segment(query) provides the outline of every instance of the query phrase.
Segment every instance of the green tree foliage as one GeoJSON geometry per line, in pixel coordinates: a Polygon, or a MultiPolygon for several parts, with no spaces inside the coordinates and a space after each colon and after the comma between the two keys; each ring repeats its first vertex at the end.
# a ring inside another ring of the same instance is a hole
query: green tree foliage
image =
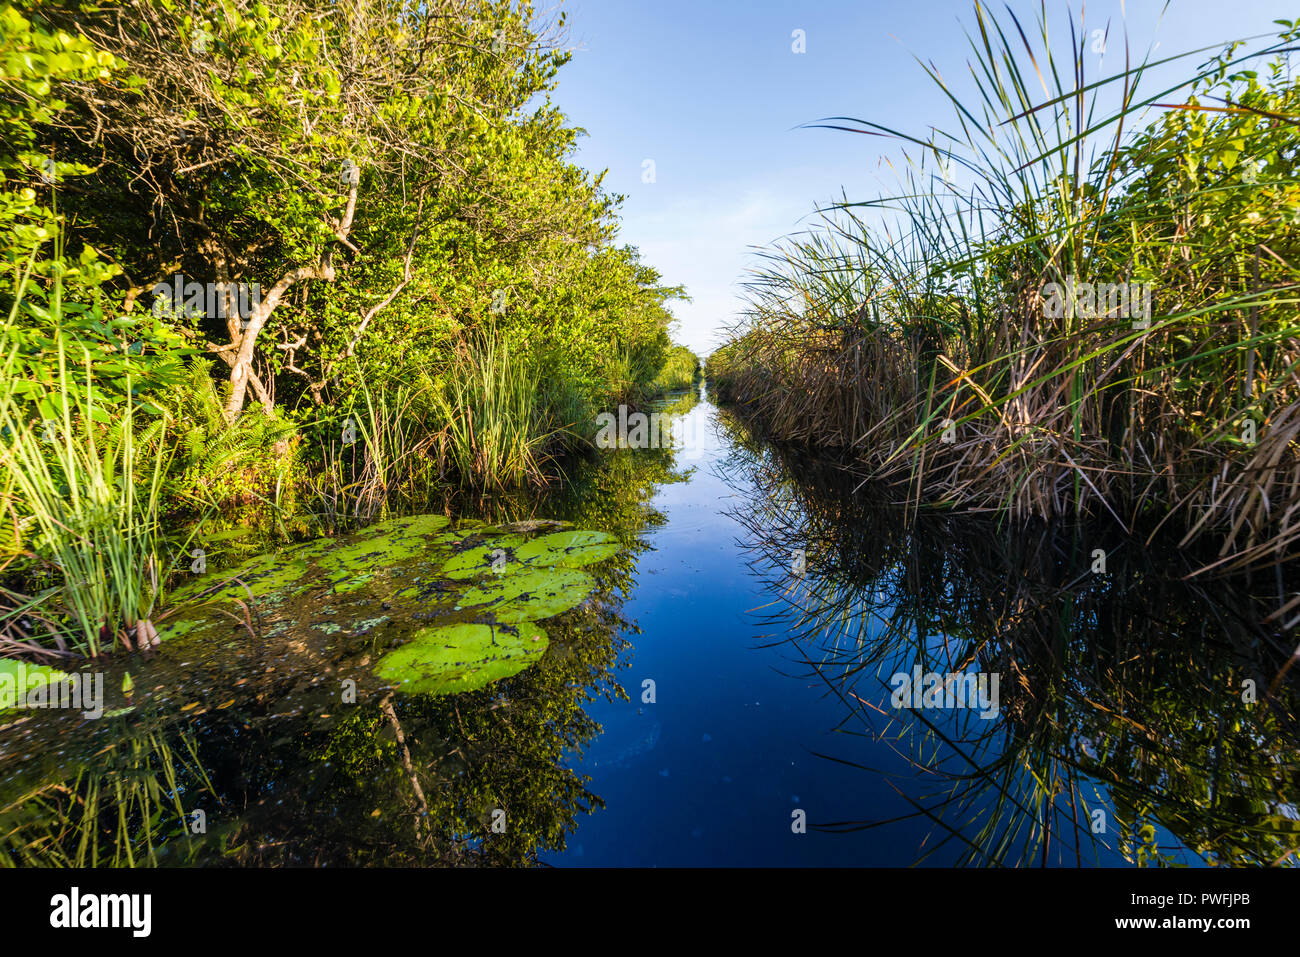
{"type": "Polygon", "coordinates": [[[652,390],[661,393],[689,389],[697,382],[701,375],[701,364],[699,358],[686,346],[672,346],[662,368],[652,384],[652,390]]]}
{"type": "Polygon", "coordinates": [[[227,418],[239,414],[250,391],[268,411],[278,402],[328,404],[356,387],[359,376],[384,379],[433,365],[480,326],[523,347],[515,353],[545,360],[548,374],[569,376],[592,402],[611,392],[608,355],[631,353],[638,382],[652,378],[665,356],[669,290],[632,250],[613,245],[615,197],[569,159],[578,135],[547,96],[568,54],[560,48],[565,17],[545,22],[528,3],[439,0],[430,4],[229,0],[185,6],[168,0],[113,0],[92,6],[63,0],[39,5],[49,30],[125,68],[97,86],[68,81],[58,92],[68,106],[33,123],[34,146],[88,171],[60,200],[72,223],[72,241],[101,247],[122,270],[115,287],[127,309],[156,302],[155,287],[180,272],[189,281],[216,284],[218,307],[178,318],[176,325],[228,368],[227,418]],[[234,293],[242,282],[253,292],[242,311],[234,293]]]}
{"type": "Polygon", "coordinates": [[[111,54],[97,49],[89,40],[33,22],[18,8],[7,3],[0,7],[0,114],[0,250],[4,255],[2,266],[8,273],[25,264],[30,255],[55,236],[53,211],[43,203],[32,183],[50,185],[63,175],[88,172],[84,167],[58,162],[38,149],[38,128],[49,123],[68,105],[59,98],[58,90],[67,83],[81,83],[96,89],[109,79],[116,60],[111,54]]]}
{"type": "MultiPolygon", "coordinates": [[[[566,59],[563,17],[540,13],[529,0],[92,0],[0,0],[0,353],[8,362],[3,391],[14,434],[39,451],[45,421],[59,420],[88,447],[100,448],[114,422],[130,421],[167,468],[161,477],[123,473],[108,492],[127,503],[142,484],[166,512],[261,503],[283,519],[299,500],[312,503],[319,523],[349,522],[385,507],[397,490],[415,501],[439,478],[476,488],[544,481],[560,452],[588,445],[599,407],[644,397],[668,355],[669,301],[683,294],[614,238],[620,198],[572,161],[578,135],[548,96],[566,59]],[[60,354],[81,376],[56,376],[60,354]]],[[[42,489],[16,484],[9,465],[0,476],[0,508],[12,550],[54,579],[70,578],[65,562],[31,540],[39,504],[57,501],[71,478],[51,458],[42,489]]],[[[121,534],[106,510],[94,533],[114,542],[121,534]]],[[[23,588],[36,582],[20,562],[23,588]]]]}

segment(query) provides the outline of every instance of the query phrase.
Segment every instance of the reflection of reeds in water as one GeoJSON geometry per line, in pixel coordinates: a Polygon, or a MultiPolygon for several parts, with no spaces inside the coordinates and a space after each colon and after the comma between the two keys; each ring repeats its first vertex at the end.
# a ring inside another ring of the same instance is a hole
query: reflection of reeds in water
{"type": "Polygon", "coordinates": [[[70,867],[126,867],[157,866],[162,847],[180,848],[180,857],[172,855],[172,863],[181,863],[194,846],[183,799],[202,792],[215,793],[199,758],[194,733],[187,731],[172,733],[156,728],[133,729],[84,763],[72,777],[43,781],[12,795],[0,809],[0,864],[7,866],[70,867]]]}
{"type": "MultiPolygon", "coordinates": [[[[741,449],[728,468],[756,491],[734,515],[748,530],[753,569],[767,581],[773,600],[761,612],[772,643],[783,641],[849,710],[844,729],[902,753],[918,776],[914,781],[886,779],[933,827],[938,840],[919,855],[923,858],[956,841],[966,864],[1086,863],[1121,855],[1138,864],[1178,858],[1155,828],[1162,827],[1206,861],[1228,864],[1293,863],[1300,832],[1296,818],[1297,738],[1295,683],[1285,680],[1268,693],[1295,640],[1267,616],[1260,598],[1275,598],[1272,580],[1182,581],[1196,556],[1146,554],[1112,529],[999,529],[991,523],[934,516],[906,522],[897,509],[875,507],[852,494],[835,468],[818,470],[801,461],[796,483],[779,451],[756,445],[737,428],[741,449]],[[919,665],[927,672],[977,671],[1000,675],[1000,714],[989,721],[968,710],[895,710],[890,705],[889,677],[919,665]],[[790,567],[795,549],[805,549],[807,572],[799,577],[790,567]],[[1096,548],[1106,551],[1106,574],[1092,572],[1096,548]],[[1105,814],[1105,832],[1093,833],[1095,811],[1105,814]],[[1247,686],[1256,690],[1257,704],[1243,701],[1247,686]]],[[[819,822],[828,830],[867,829],[890,821],[819,822]]],[[[824,756],[865,767],[874,762],[858,754],[824,756]]]]}

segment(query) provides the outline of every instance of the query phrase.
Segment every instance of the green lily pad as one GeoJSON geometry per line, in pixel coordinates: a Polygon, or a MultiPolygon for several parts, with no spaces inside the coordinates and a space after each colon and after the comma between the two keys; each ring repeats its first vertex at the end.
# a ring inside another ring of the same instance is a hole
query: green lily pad
{"type": "Polygon", "coordinates": [[[68,673],[50,667],[23,662],[12,659],[0,659],[0,713],[13,708],[26,699],[28,692],[70,679],[68,673]]]}
{"type": "Polygon", "coordinates": [[[199,632],[215,632],[222,622],[218,619],[206,618],[188,618],[184,619],[170,619],[163,623],[155,625],[160,641],[164,642],[199,632]]]}
{"type": "Polygon", "coordinates": [[[520,570],[520,565],[513,557],[517,547],[523,545],[526,540],[523,536],[506,534],[493,537],[487,540],[485,544],[477,545],[458,552],[441,566],[441,575],[453,579],[465,579],[493,573],[501,574],[520,570]],[[498,566],[499,572],[492,566],[499,553],[504,562],[498,566]]]}
{"type": "Polygon", "coordinates": [[[369,568],[381,563],[390,564],[421,556],[430,550],[429,543],[417,536],[390,535],[372,538],[339,547],[317,558],[317,563],[326,570],[369,568]]]}
{"type": "Polygon", "coordinates": [[[399,683],[403,691],[440,695],[475,690],[497,680],[516,674],[540,659],[549,643],[545,632],[534,624],[523,623],[516,626],[495,626],[483,624],[462,624],[438,626],[421,629],[410,642],[385,656],[375,668],[375,673],[383,679],[399,683]]]}
{"type": "Polygon", "coordinates": [[[605,532],[575,530],[553,533],[535,538],[515,550],[515,557],[525,564],[539,566],[558,566],[574,568],[605,560],[617,554],[621,546],[615,537],[605,532]]]}
{"type": "Polygon", "coordinates": [[[310,566],[307,560],[299,555],[288,556],[271,553],[253,558],[233,569],[209,573],[172,591],[169,597],[172,602],[187,602],[215,585],[229,581],[227,585],[203,597],[203,602],[222,602],[237,599],[247,600],[250,594],[256,599],[286,591],[308,574],[310,566]]]}
{"type": "Polygon", "coordinates": [[[465,592],[457,609],[478,616],[487,616],[499,623],[516,623],[550,618],[580,604],[594,588],[596,582],[590,575],[579,570],[560,568],[536,568],[490,580],[485,580],[465,592]]]}
{"type": "Polygon", "coordinates": [[[327,553],[337,545],[336,540],[326,537],[303,543],[290,549],[290,553],[296,558],[307,560],[314,560],[327,553]]]}
{"type": "Polygon", "coordinates": [[[202,531],[201,536],[205,544],[236,539],[245,537],[250,534],[253,530],[250,526],[239,526],[219,531],[202,531]]]}
{"type": "Polygon", "coordinates": [[[204,600],[194,620],[169,621],[161,637],[209,640],[239,631],[213,602],[252,596],[265,638],[297,629],[338,642],[358,638],[390,620],[372,617],[380,610],[393,610],[393,632],[400,634],[422,625],[413,640],[381,660],[385,676],[401,681],[406,688],[443,694],[475,688],[529,666],[547,647],[545,634],[533,623],[563,613],[584,601],[595,587],[594,577],[576,567],[607,559],[619,551],[619,542],[605,533],[569,529],[545,520],[490,528],[476,523],[451,524],[444,515],[427,515],[385,521],[354,534],[305,543],[248,560],[233,570],[222,570],[187,585],[178,595],[219,584],[219,593],[204,600]],[[325,620],[330,611],[315,604],[338,597],[355,623],[325,620]],[[507,562],[494,570],[492,560],[504,556],[507,562]],[[309,593],[315,597],[307,604],[300,596],[309,593]],[[234,575],[242,581],[221,585],[234,575]]]}
{"type": "Polygon", "coordinates": [[[362,530],[367,536],[384,535],[426,535],[443,529],[451,522],[447,516],[435,514],[426,514],[399,518],[389,519],[369,526],[362,530]]]}

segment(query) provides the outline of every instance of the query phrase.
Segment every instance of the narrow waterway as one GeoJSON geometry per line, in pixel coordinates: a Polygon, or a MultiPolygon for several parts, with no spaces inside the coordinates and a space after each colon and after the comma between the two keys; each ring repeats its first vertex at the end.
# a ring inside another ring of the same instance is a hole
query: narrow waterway
{"type": "MultiPolygon", "coordinates": [[[[817,756],[849,744],[834,729],[844,720],[843,704],[780,647],[764,647],[755,610],[771,601],[742,544],[746,533],[735,513],[754,491],[745,477],[724,471],[734,447],[717,421],[718,409],[703,400],[680,423],[685,447],[677,453],[677,467],[688,471],[684,482],[663,485],[647,505],[662,515],[663,524],[643,534],[649,548],[638,560],[636,584],[623,611],[639,628],[629,665],[614,672],[631,701],[596,701],[588,712],[605,730],[572,766],[593,779],[590,788],[604,799],[606,808],[583,823],[567,852],[543,856],[550,863],[629,865],[846,865],[909,861],[931,828],[923,821],[881,832],[830,834],[808,827],[796,832],[797,811],[811,824],[908,813],[909,808],[880,777],[817,756]]],[[[905,762],[885,761],[901,772],[905,762]]]]}
{"type": "Polygon", "coordinates": [[[408,640],[407,628],[358,598],[307,589],[307,604],[271,607],[262,630],[240,626],[166,643],[154,657],[114,663],[106,680],[116,690],[130,669],[136,694],[101,718],[31,713],[0,728],[0,813],[5,861],[52,864],[86,861],[131,865],[194,864],[902,865],[1264,863],[1285,855],[1297,833],[1294,701],[1288,682],[1267,693],[1277,669],[1276,642],[1254,612],[1249,588],[1180,582],[1176,555],[1150,554],[1102,532],[1016,531],[942,517],[914,518],[872,505],[840,471],[768,446],[701,396],[671,402],[677,448],[615,449],[573,471],[564,489],[459,504],[454,518],[501,524],[558,520],[618,537],[618,556],[595,564],[591,598],[543,623],[550,643],[534,664],[484,687],[456,694],[410,694],[373,684],[374,661],[408,640]],[[897,696],[916,681],[914,708],[897,696]]]}

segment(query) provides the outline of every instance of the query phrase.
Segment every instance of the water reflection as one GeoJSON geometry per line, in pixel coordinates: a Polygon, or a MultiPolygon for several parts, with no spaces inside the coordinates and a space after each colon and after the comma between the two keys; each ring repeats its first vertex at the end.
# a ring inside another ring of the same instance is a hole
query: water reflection
{"type": "Polygon", "coordinates": [[[185,800],[211,800],[216,794],[197,754],[197,736],[189,729],[167,728],[154,721],[123,723],[107,745],[76,763],[74,772],[46,760],[24,766],[7,779],[0,813],[0,864],[7,866],[70,867],[116,867],[155,866],[164,861],[192,863],[199,848],[185,825],[185,800]]]}
{"type": "Polygon", "coordinates": [[[434,502],[425,507],[496,522],[548,517],[614,533],[625,546],[617,557],[592,568],[598,587],[584,604],[546,623],[550,646],[538,665],[477,691],[446,697],[393,693],[341,700],[339,678],[363,670],[400,637],[378,631],[314,636],[295,629],[254,639],[233,627],[228,640],[172,645],[148,659],[130,655],[107,666],[107,687],[120,688],[129,669],[136,692],[129,712],[86,723],[77,714],[49,712],[0,718],[0,864],[58,866],[257,865],[528,865],[543,852],[561,851],[580,819],[603,806],[571,764],[600,731],[583,708],[599,698],[627,699],[612,673],[626,662],[637,626],[623,615],[647,529],[663,524],[664,516],[647,504],[655,488],[680,480],[672,449],[610,451],[571,472],[571,481],[547,494],[521,493],[434,502]]]}
{"type": "MultiPolygon", "coordinates": [[[[723,414],[734,451],[723,467],[733,483],[754,490],[732,513],[746,531],[744,547],[770,601],[759,613],[767,642],[787,644],[800,677],[813,677],[843,704],[845,745],[822,756],[880,775],[932,826],[932,841],[918,849],[918,863],[943,847],[960,846],[962,863],[982,865],[1125,863],[1259,865],[1294,863],[1300,837],[1295,674],[1278,679],[1297,639],[1267,614],[1297,588],[1295,567],[1281,568],[1268,579],[1183,580],[1197,563],[1175,549],[1148,548],[1101,527],[1004,530],[991,521],[911,513],[866,499],[830,462],[818,465],[757,441],[740,422],[723,414]],[[925,672],[1000,675],[999,714],[990,720],[967,708],[894,708],[892,677],[925,672]],[[916,778],[872,770],[882,747],[903,754],[916,778]]],[[[862,819],[819,823],[826,831],[887,827],[864,807],[862,819]]]]}
{"type": "Polygon", "coordinates": [[[550,518],[616,534],[624,550],[599,567],[592,600],[545,624],[552,642],[537,665],[478,691],[443,698],[385,693],[362,681],[356,705],[340,700],[339,678],[365,671],[401,637],[391,626],[357,633],[265,629],[257,642],[236,622],[220,640],[167,644],[150,659],[126,655],[105,665],[109,713],[121,708],[124,673],[134,676],[133,711],[89,722],[70,712],[6,716],[0,724],[0,865],[455,865],[561,863],[908,864],[1293,863],[1296,844],[1296,677],[1277,678],[1296,638],[1267,613],[1300,587],[1293,568],[1256,580],[1181,580],[1200,558],[1138,545],[1102,527],[1006,531],[987,521],[903,514],[846,486],[837,468],[762,444],[735,421],[688,395],[673,412],[718,426],[698,447],[605,451],[596,462],[570,464],[568,485],[550,492],[439,499],[418,508],[502,523],[550,518]],[[891,676],[922,672],[998,675],[997,715],[966,709],[892,707],[891,676]],[[645,705],[638,684],[649,674],[670,692],[656,706],[645,705]],[[791,833],[790,810],[807,808],[811,834],[791,833]],[[751,648],[754,604],[768,650],[751,648]],[[772,673],[774,660],[799,681],[772,673]]]}

